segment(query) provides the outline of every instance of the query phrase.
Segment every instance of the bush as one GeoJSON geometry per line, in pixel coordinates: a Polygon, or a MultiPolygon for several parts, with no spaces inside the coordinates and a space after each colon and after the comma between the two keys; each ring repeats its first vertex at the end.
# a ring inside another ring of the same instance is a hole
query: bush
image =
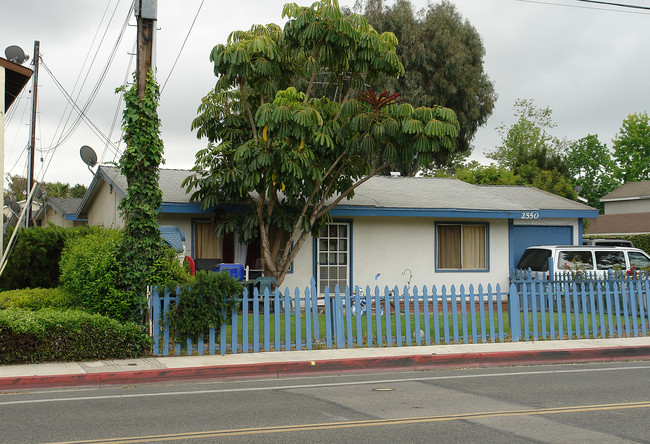
{"type": "Polygon", "coordinates": [[[11,307],[22,308],[29,310],[39,310],[45,308],[57,308],[61,309],[72,308],[71,298],[62,288],[35,288],[31,289],[27,289],[13,290],[0,292],[0,310],[11,307]]]}
{"type": "Polygon", "coordinates": [[[0,278],[0,290],[8,290],[24,288],[51,288],[59,285],[59,262],[62,250],[67,239],[85,235],[94,231],[88,227],[70,228],[64,228],[56,226],[47,227],[32,227],[28,229],[20,230],[6,267],[0,278]]]}
{"type": "Polygon", "coordinates": [[[193,279],[186,283],[180,285],[181,292],[178,303],[173,306],[169,313],[169,324],[172,335],[179,339],[190,338],[197,341],[198,336],[207,334],[210,328],[215,328],[217,334],[222,323],[228,322],[232,309],[237,305],[237,298],[243,294],[243,286],[227,272],[217,273],[213,272],[199,271],[193,279]]]}
{"type": "Polygon", "coordinates": [[[60,264],[61,274],[60,278],[63,288],[71,295],[73,304],[78,307],[91,313],[95,313],[110,317],[121,322],[132,321],[140,321],[137,315],[139,311],[144,309],[142,301],[144,294],[139,298],[120,289],[120,273],[117,258],[117,245],[122,235],[120,231],[115,229],[105,229],[68,243],[63,251],[60,264]]]}
{"type": "MultiPolygon", "coordinates": [[[[96,230],[91,234],[67,243],[63,251],[60,263],[62,287],[72,296],[71,303],[75,306],[87,311],[110,317],[119,321],[141,323],[145,322],[146,295],[126,290],[123,277],[125,273],[119,260],[119,244],[123,235],[123,231],[115,229],[96,230]]],[[[161,240],[160,253],[150,271],[149,284],[162,284],[169,281],[184,282],[190,277],[177,259],[171,247],[163,247],[161,240]]]]}
{"type": "Polygon", "coordinates": [[[145,356],[150,349],[151,341],[147,335],[143,334],[140,327],[131,323],[121,324],[113,319],[76,310],[63,311],[51,309],[32,311],[15,308],[0,310],[0,364],[12,364],[35,363],[51,361],[78,361],[133,358],[145,356]]]}

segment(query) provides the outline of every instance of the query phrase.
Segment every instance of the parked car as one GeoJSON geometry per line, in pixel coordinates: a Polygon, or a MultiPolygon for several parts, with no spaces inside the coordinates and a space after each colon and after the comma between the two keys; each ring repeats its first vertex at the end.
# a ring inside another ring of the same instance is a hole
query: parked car
{"type": "Polygon", "coordinates": [[[650,270],[650,257],[643,251],[637,248],[593,245],[588,246],[572,245],[545,245],[530,247],[526,249],[518,263],[517,269],[525,270],[529,269],[536,272],[548,272],[549,266],[549,258],[553,258],[553,264],[555,271],[576,272],[593,272],[602,277],[609,270],[619,270],[626,271],[635,269],[640,270],[650,270]]]}

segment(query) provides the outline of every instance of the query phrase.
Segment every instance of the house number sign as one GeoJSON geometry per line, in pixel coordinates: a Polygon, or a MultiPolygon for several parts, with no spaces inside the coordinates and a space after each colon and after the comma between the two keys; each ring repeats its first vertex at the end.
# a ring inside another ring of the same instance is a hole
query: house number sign
{"type": "Polygon", "coordinates": [[[521,219],[526,220],[536,220],[540,218],[540,213],[538,212],[522,212],[521,219]]]}

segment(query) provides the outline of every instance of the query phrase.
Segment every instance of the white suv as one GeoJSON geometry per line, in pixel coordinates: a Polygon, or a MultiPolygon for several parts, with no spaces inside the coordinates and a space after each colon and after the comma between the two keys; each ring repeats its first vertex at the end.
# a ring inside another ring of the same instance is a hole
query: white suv
{"type": "Polygon", "coordinates": [[[637,248],[621,247],[566,245],[560,246],[556,245],[550,246],[533,246],[526,249],[518,263],[517,269],[541,272],[548,272],[548,259],[552,256],[554,269],[560,272],[594,272],[601,277],[609,270],[619,270],[626,271],[634,269],[643,270],[650,270],[650,257],[643,251],[637,248]]]}

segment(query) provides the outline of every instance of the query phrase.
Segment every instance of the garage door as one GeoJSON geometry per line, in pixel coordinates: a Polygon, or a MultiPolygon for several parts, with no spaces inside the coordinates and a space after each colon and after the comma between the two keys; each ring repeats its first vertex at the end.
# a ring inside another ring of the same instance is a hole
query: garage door
{"type": "Polygon", "coordinates": [[[510,268],[514,268],[527,247],[535,245],[569,245],[573,244],[573,228],[570,226],[525,226],[510,226],[510,268]]]}

